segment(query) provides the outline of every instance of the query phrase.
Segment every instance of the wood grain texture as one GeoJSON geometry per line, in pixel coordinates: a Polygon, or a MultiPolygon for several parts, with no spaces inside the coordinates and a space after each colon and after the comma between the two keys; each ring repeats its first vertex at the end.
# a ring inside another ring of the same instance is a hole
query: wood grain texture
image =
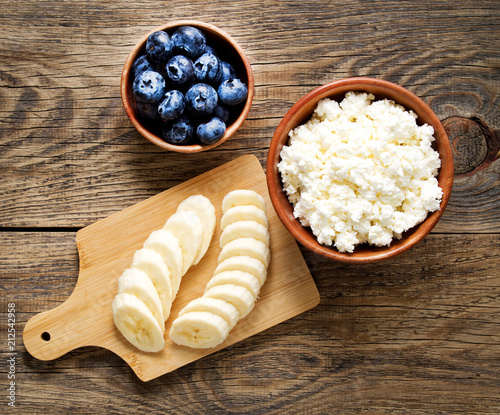
{"type": "MultiPolygon", "coordinates": [[[[253,1],[242,6],[237,2],[173,2],[107,3],[68,1],[62,6],[57,2],[33,2],[22,0],[23,7],[5,2],[1,19],[4,29],[0,67],[2,83],[1,126],[1,165],[6,177],[0,185],[0,226],[85,226],[192,177],[248,152],[255,153],[263,164],[272,133],[287,110],[302,96],[317,86],[333,80],[354,76],[378,77],[400,84],[424,99],[442,120],[452,116],[481,119],[492,132],[500,130],[498,85],[500,80],[498,49],[500,38],[498,27],[498,5],[497,1],[432,2],[354,1],[350,3],[314,1],[269,2],[253,1]],[[121,105],[119,83],[122,66],[133,45],[143,34],[164,21],[194,17],[220,26],[239,42],[252,63],[256,87],[253,105],[247,120],[233,138],[207,155],[182,155],[165,152],[146,141],[134,130],[121,105]]],[[[444,215],[439,231],[463,231],[465,221],[469,231],[489,232],[499,230],[498,187],[498,163],[498,159],[478,174],[466,177],[458,185],[450,206],[453,215],[444,215]],[[471,205],[483,214],[475,217],[465,214],[471,205]],[[478,192],[479,197],[469,197],[472,188],[478,192]]]]}
{"type": "MultiPolygon", "coordinates": [[[[431,1],[356,0],[352,1],[151,1],[0,1],[2,33],[0,47],[0,261],[0,329],[5,343],[7,302],[16,302],[17,362],[17,413],[30,414],[144,413],[367,414],[500,414],[500,288],[499,261],[500,203],[499,184],[500,78],[500,9],[497,0],[431,1]],[[320,292],[321,302],[316,308],[243,341],[145,384],[140,381],[121,358],[103,349],[85,346],[49,363],[31,358],[19,339],[24,325],[32,316],[61,304],[72,292],[79,274],[75,231],[240,156],[254,153],[264,167],[270,140],[282,116],[302,96],[323,83],[351,76],[371,76],[398,83],[424,99],[446,127],[455,152],[454,190],[447,210],[432,234],[412,250],[388,262],[361,267],[328,262],[301,249],[320,292]],[[219,26],[237,40],[251,61],[255,77],[255,96],[248,118],[232,139],[206,154],[184,155],[165,152],[143,139],[133,128],[122,107],[119,90],[120,74],[128,52],[142,35],[165,21],[196,18],[219,26]]],[[[5,346],[0,349],[2,362],[8,357],[5,346]]],[[[5,374],[0,385],[7,387],[5,374]]]]}
{"type": "MultiPolygon", "coordinates": [[[[430,235],[421,245],[393,260],[383,263],[359,266],[332,263],[305,251],[303,253],[321,294],[321,302],[317,307],[259,334],[147,383],[142,383],[121,359],[109,351],[93,347],[78,349],[53,361],[43,362],[34,358],[18,343],[18,404],[23,413],[74,413],[139,413],[145,410],[155,413],[332,413],[387,413],[410,414],[433,413],[476,414],[498,413],[500,406],[500,329],[500,277],[497,268],[500,257],[497,249],[500,239],[498,235],[430,235]],[[96,402],[90,409],[87,402],[96,402]]],[[[78,276],[78,264],[74,233],[36,233],[0,233],[1,243],[5,250],[1,260],[2,310],[6,308],[6,302],[16,302],[18,331],[35,314],[63,302],[73,290],[78,276]],[[30,239],[30,261],[19,261],[19,244],[30,239]]],[[[4,332],[5,320],[1,319],[0,331],[4,332]]]]}

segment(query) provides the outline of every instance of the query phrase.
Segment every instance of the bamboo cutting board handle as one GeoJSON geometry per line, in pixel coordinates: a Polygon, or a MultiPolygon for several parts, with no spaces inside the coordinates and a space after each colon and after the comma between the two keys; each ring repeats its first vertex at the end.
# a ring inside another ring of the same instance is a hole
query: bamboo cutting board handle
{"type": "Polygon", "coordinates": [[[86,339],[91,336],[90,327],[85,327],[85,321],[92,321],[93,317],[90,310],[80,306],[79,302],[68,300],[52,310],[46,311],[35,316],[29,320],[25,327],[23,335],[24,343],[29,353],[38,359],[43,360],[51,360],[57,358],[74,349],[87,345],[86,339]],[[78,326],[78,330],[73,329],[78,326]]]}
{"type": "Polygon", "coordinates": [[[110,348],[106,342],[110,337],[110,330],[113,326],[110,304],[117,288],[108,283],[108,287],[98,287],[85,277],[85,273],[81,272],[75,289],[71,295],[66,301],[55,308],[36,315],[27,322],[23,334],[24,343],[29,353],[40,360],[53,360],[74,349],[85,346],[98,346],[110,348]]]}

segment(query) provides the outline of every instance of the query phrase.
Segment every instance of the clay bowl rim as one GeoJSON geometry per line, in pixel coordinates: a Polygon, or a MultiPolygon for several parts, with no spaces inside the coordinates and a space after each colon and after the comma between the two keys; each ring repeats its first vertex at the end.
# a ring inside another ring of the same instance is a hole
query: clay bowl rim
{"type": "Polygon", "coordinates": [[[254,77],[252,68],[249,59],[243,50],[235,40],[227,33],[215,25],[195,20],[176,20],[159,26],[151,30],[136,43],[126,59],[122,72],[120,82],[120,88],[122,103],[128,117],[138,132],[144,137],[154,144],[166,150],[184,153],[195,153],[209,150],[222,144],[228,140],[239,128],[248,116],[252,104],[254,93],[254,77]],[[207,37],[217,38],[221,38],[234,49],[234,54],[238,56],[241,61],[241,65],[240,75],[244,74],[246,78],[248,90],[246,101],[238,117],[228,126],[224,135],[220,140],[213,144],[209,145],[194,144],[182,146],[169,144],[160,137],[150,131],[141,123],[139,118],[135,114],[131,89],[131,83],[129,82],[131,67],[136,58],[142,54],[146,41],[150,34],[160,30],[170,31],[182,26],[193,26],[203,31],[207,37]]]}
{"type": "Polygon", "coordinates": [[[313,90],[301,98],[285,115],[278,126],[273,136],[268,153],[266,171],[268,189],[272,203],[280,219],[284,225],[301,245],[318,254],[331,260],[344,263],[373,263],[388,259],[407,251],[412,248],[429,234],[443,214],[450,198],[453,182],[454,167],[452,149],[447,135],[438,117],[425,102],[413,93],[395,83],[375,78],[357,77],[334,81],[321,86],[313,90]],[[426,123],[433,126],[435,139],[434,148],[439,152],[441,160],[441,167],[437,177],[439,184],[443,191],[443,195],[439,210],[429,214],[425,220],[403,234],[401,240],[394,240],[389,247],[375,247],[364,244],[356,247],[353,253],[342,253],[333,247],[329,247],[319,244],[309,228],[303,227],[298,220],[293,217],[293,208],[284,192],[280,174],[277,169],[282,147],[288,143],[288,131],[306,122],[310,117],[319,100],[326,97],[341,99],[347,91],[372,92],[377,99],[389,98],[409,109],[413,110],[418,116],[417,123],[422,124],[426,123]]]}

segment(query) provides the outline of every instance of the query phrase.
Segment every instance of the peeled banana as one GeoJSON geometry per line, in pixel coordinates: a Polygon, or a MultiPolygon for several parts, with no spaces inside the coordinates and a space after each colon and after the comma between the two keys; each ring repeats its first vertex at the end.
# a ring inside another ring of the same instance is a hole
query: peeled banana
{"type": "Polygon", "coordinates": [[[146,352],[157,352],[163,349],[165,342],[163,332],[160,325],[146,304],[136,296],[128,293],[119,293],[113,301],[112,307],[114,323],[123,336],[132,344],[139,349],[146,352]]]}
{"type": "Polygon", "coordinates": [[[200,251],[203,239],[203,225],[198,215],[191,211],[183,210],[179,210],[168,219],[163,228],[164,229],[171,232],[178,240],[182,252],[183,264],[182,276],[184,275],[194,262],[195,259],[200,251]]]}
{"type": "Polygon", "coordinates": [[[243,287],[247,289],[252,295],[255,301],[258,297],[260,292],[261,286],[260,280],[250,273],[239,270],[234,270],[232,271],[225,271],[214,275],[211,279],[206,286],[205,291],[217,285],[228,284],[235,284],[243,287]]]}
{"type": "Polygon", "coordinates": [[[222,249],[218,258],[219,263],[229,258],[242,255],[245,256],[249,256],[258,260],[263,263],[266,268],[268,266],[270,258],[270,250],[265,244],[253,238],[238,238],[226,244],[222,249]]]}
{"type": "Polygon", "coordinates": [[[253,238],[263,243],[268,247],[270,243],[269,233],[267,227],[255,221],[250,220],[248,221],[237,221],[226,226],[220,236],[220,248],[224,247],[228,243],[239,238],[253,238]]]}
{"type": "Polygon", "coordinates": [[[118,292],[130,294],[135,296],[143,301],[154,316],[164,333],[164,322],[165,320],[163,312],[163,307],[158,292],[146,273],[136,268],[129,268],[124,271],[118,282],[118,292]]]}
{"type": "Polygon", "coordinates": [[[197,264],[205,254],[210,244],[215,227],[216,221],[215,208],[207,197],[200,195],[195,195],[189,197],[179,204],[177,211],[190,211],[196,214],[199,218],[202,224],[203,232],[202,240],[200,249],[193,262],[193,266],[197,264]]]}
{"type": "MultiPolygon", "coordinates": [[[[193,263],[198,262],[206,252],[213,236],[215,221],[215,208],[205,196],[191,196],[182,202],[177,210],[166,222],[163,228],[152,232],[144,243],[143,248],[136,251],[132,259],[131,267],[125,270],[118,281],[118,292],[112,304],[113,318],[116,327],[129,342],[139,349],[146,352],[157,352],[163,349],[165,342],[164,338],[165,322],[169,315],[172,304],[178,292],[182,277],[193,263]]],[[[213,320],[215,325],[221,317],[217,315],[213,320]]],[[[225,309],[229,317],[231,309],[227,307],[225,309]]],[[[229,327],[222,326],[222,329],[229,331],[229,327]]],[[[231,313],[239,313],[236,309],[231,313]]]]}
{"type": "Polygon", "coordinates": [[[166,320],[169,315],[173,299],[172,294],[172,288],[169,270],[162,258],[158,253],[150,249],[144,248],[135,252],[132,262],[132,267],[143,271],[151,280],[160,298],[163,310],[164,319],[166,320]]]}
{"type": "Polygon", "coordinates": [[[223,343],[238,320],[247,316],[253,309],[261,288],[267,277],[267,269],[270,259],[268,223],[265,201],[258,193],[248,190],[236,190],[227,194],[222,203],[223,215],[221,219],[222,234],[220,240],[221,250],[218,260],[218,265],[211,280],[207,284],[203,296],[192,301],[183,308],[173,323],[169,334],[172,341],[180,345],[196,348],[204,348],[215,347],[223,343]]]}
{"type": "Polygon", "coordinates": [[[240,206],[250,205],[255,206],[262,210],[262,211],[266,212],[266,204],[264,198],[260,195],[254,191],[250,190],[235,190],[228,193],[224,198],[222,202],[222,210],[224,214],[228,209],[233,207],[240,206]]]}
{"type": "Polygon", "coordinates": [[[182,252],[177,238],[170,232],[160,228],[159,230],[153,231],[146,240],[143,246],[145,248],[152,249],[161,255],[170,273],[173,296],[175,298],[179,288],[183,269],[183,261],[182,252]]]}
{"type": "Polygon", "coordinates": [[[247,272],[255,276],[259,281],[261,286],[265,283],[267,276],[267,270],[263,263],[257,259],[247,256],[240,255],[228,258],[222,262],[218,264],[214,272],[214,275],[227,271],[242,271],[247,272]]]}
{"type": "Polygon", "coordinates": [[[186,313],[194,311],[208,311],[219,315],[225,319],[228,323],[231,329],[234,327],[238,320],[240,315],[238,310],[235,306],[228,302],[221,299],[215,298],[205,297],[201,297],[194,300],[189,303],[179,312],[179,316],[186,313]]]}
{"type": "Polygon", "coordinates": [[[219,315],[211,312],[203,311],[192,311],[181,315],[174,320],[170,333],[170,337],[176,344],[197,348],[209,348],[214,347],[220,344],[220,339],[225,339],[230,331],[230,327],[227,321],[219,315]]]}
{"type": "Polygon", "coordinates": [[[221,229],[223,230],[229,225],[235,222],[240,221],[246,221],[251,220],[255,221],[268,228],[268,220],[265,211],[255,206],[251,205],[239,205],[241,206],[236,206],[229,209],[224,213],[221,222],[221,229]]]}
{"type": "Polygon", "coordinates": [[[247,288],[237,285],[224,283],[226,284],[216,285],[207,290],[203,295],[203,297],[221,299],[235,306],[238,310],[240,319],[247,316],[253,308],[255,304],[255,300],[251,292],[247,288]]]}

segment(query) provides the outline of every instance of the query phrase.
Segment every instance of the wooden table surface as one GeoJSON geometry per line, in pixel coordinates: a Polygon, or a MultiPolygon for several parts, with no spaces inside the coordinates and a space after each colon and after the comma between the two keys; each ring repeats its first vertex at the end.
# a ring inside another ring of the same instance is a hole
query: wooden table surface
{"type": "Polygon", "coordinates": [[[500,414],[500,63],[500,2],[492,1],[173,1],[1,1],[0,90],[0,190],[1,384],[0,413],[45,414],[115,413],[370,414],[500,414]],[[28,318],[61,304],[72,292],[79,274],[75,235],[79,229],[240,156],[254,153],[264,168],[270,140],[282,116],[302,95],[329,81],[355,76],[371,76],[403,85],[427,102],[447,129],[455,154],[455,181],[450,204],[435,230],[413,250],[383,263],[359,266],[330,262],[301,249],[322,298],[317,307],[250,338],[147,383],[140,381],[124,361],[107,350],[91,347],[75,350],[54,361],[38,361],[25,350],[21,333],[28,318]],[[210,152],[186,155],[164,152],[137,134],[122,108],[118,84],[123,64],[134,43],[151,29],[167,21],[192,18],[215,24],[230,33],[247,53],[255,74],[255,97],[248,119],[232,139],[210,152]],[[16,322],[15,366],[8,348],[8,308],[14,303],[16,322]],[[15,408],[8,407],[11,380],[15,381],[15,408]]]}

